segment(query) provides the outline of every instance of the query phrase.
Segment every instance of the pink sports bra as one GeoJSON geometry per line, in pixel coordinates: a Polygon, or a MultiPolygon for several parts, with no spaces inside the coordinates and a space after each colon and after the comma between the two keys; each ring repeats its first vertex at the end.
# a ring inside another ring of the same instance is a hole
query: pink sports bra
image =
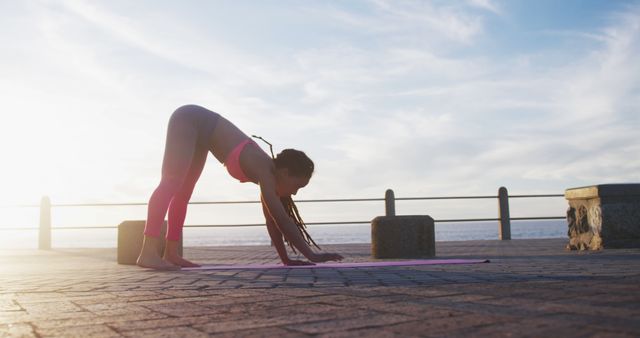
{"type": "Polygon", "coordinates": [[[225,167],[226,166],[227,170],[231,176],[237,179],[242,183],[249,182],[250,180],[246,175],[242,169],[240,163],[240,155],[244,149],[248,144],[252,144],[259,147],[254,141],[250,139],[246,139],[237,145],[228,155],[224,162],[225,167]]]}

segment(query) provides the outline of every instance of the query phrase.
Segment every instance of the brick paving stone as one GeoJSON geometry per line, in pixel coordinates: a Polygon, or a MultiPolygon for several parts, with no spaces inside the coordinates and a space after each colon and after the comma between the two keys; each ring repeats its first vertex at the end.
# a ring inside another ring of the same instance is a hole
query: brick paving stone
{"type": "Polygon", "coordinates": [[[137,332],[125,332],[123,335],[126,337],[146,337],[169,338],[196,338],[200,337],[204,338],[209,336],[208,334],[190,327],[180,327],[176,328],[172,328],[170,331],[165,328],[153,329],[141,330],[137,332]]]}
{"type": "Polygon", "coordinates": [[[108,303],[106,304],[94,304],[81,306],[86,310],[90,312],[99,316],[117,316],[138,315],[142,315],[153,312],[145,307],[133,304],[127,303],[108,303]]]}
{"type": "Polygon", "coordinates": [[[584,337],[605,338],[637,338],[638,334],[637,333],[633,333],[620,331],[616,331],[598,330],[597,331],[590,327],[586,327],[586,329],[590,332],[584,337]]]}
{"type": "Polygon", "coordinates": [[[162,304],[145,304],[144,306],[153,312],[165,314],[174,317],[187,317],[205,315],[212,311],[207,307],[199,305],[193,302],[172,302],[174,303],[162,304]]]}
{"type": "MultiPolygon", "coordinates": [[[[493,325],[502,325],[509,322],[510,318],[486,314],[465,314],[461,315],[456,315],[445,317],[441,317],[436,320],[430,320],[412,321],[391,326],[385,329],[400,334],[427,336],[442,336],[446,333],[458,331],[464,329],[493,325]]],[[[474,330],[469,330],[464,332],[467,333],[474,330]]]]}
{"type": "Polygon", "coordinates": [[[235,320],[215,322],[202,325],[194,325],[193,327],[200,329],[208,333],[217,333],[251,329],[278,327],[283,325],[286,330],[293,324],[300,325],[299,323],[304,323],[311,320],[325,320],[332,319],[329,317],[317,316],[313,317],[303,314],[291,314],[287,316],[275,317],[261,317],[255,318],[251,317],[240,320],[235,320]]]}
{"type": "Polygon", "coordinates": [[[35,325],[39,325],[46,322],[57,323],[61,323],[65,321],[81,322],[83,320],[93,319],[97,316],[88,312],[69,312],[65,313],[47,312],[35,313],[31,314],[25,311],[21,311],[12,315],[4,317],[0,317],[0,323],[12,324],[19,323],[32,323],[35,325]]]}
{"type": "Polygon", "coordinates": [[[113,294],[105,292],[99,295],[93,296],[82,297],[78,297],[72,300],[76,304],[82,306],[84,305],[99,304],[122,303],[120,302],[126,301],[113,294]]]}
{"type": "MultiPolygon", "coordinates": [[[[219,307],[228,312],[239,312],[243,313],[248,312],[250,313],[255,310],[272,309],[277,309],[282,308],[287,311],[310,312],[309,308],[316,309],[314,308],[325,306],[334,306],[331,304],[327,304],[322,301],[324,297],[330,297],[328,296],[321,296],[310,298],[306,297],[302,298],[295,298],[293,297],[280,299],[276,301],[258,302],[247,302],[231,304],[227,304],[219,307]]],[[[215,304],[207,304],[212,308],[214,308],[215,304]]],[[[340,306],[336,306],[336,308],[341,308],[340,306]]]]}
{"type": "Polygon", "coordinates": [[[13,300],[11,299],[6,299],[4,300],[0,300],[0,312],[9,311],[19,311],[23,309],[13,300]]]}
{"type": "Polygon", "coordinates": [[[27,314],[26,311],[7,311],[5,312],[0,312],[0,325],[13,325],[21,323],[27,323],[33,318],[27,314]]]}
{"type": "Polygon", "coordinates": [[[388,288],[392,292],[406,295],[415,296],[423,298],[444,297],[449,297],[459,295],[462,293],[451,288],[448,287],[444,288],[435,287],[437,288],[388,288]]]}
{"type": "Polygon", "coordinates": [[[243,297],[223,296],[203,297],[198,300],[194,303],[198,305],[213,308],[218,308],[230,306],[237,306],[243,304],[253,304],[263,302],[272,302],[277,303],[278,301],[286,299],[286,297],[281,295],[274,295],[264,294],[266,295],[251,297],[243,297]]]}
{"type": "Polygon", "coordinates": [[[109,323],[115,323],[129,321],[139,321],[153,319],[166,318],[166,315],[158,313],[141,313],[109,316],[86,313],[86,316],[80,316],[72,318],[68,318],[58,319],[53,316],[38,318],[34,318],[34,326],[45,329],[54,328],[59,328],[79,326],[90,324],[95,325],[109,323]]]}
{"type": "Polygon", "coordinates": [[[47,292],[42,292],[32,293],[22,292],[13,294],[13,299],[23,304],[34,303],[42,303],[48,301],[54,302],[59,301],[63,294],[59,293],[47,292]]]}
{"type": "Polygon", "coordinates": [[[18,324],[10,324],[8,325],[4,324],[0,324],[0,337],[21,337],[25,338],[30,337],[37,337],[32,326],[29,324],[23,323],[18,324]]]}
{"type": "Polygon", "coordinates": [[[359,337],[374,338],[389,338],[398,337],[407,338],[422,337],[417,335],[400,334],[389,331],[383,328],[377,327],[378,328],[366,329],[357,329],[326,333],[324,334],[314,335],[314,337],[329,338],[359,337]]]}
{"type": "Polygon", "coordinates": [[[105,325],[83,325],[79,326],[76,326],[60,328],[49,328],[45,329],[39,328],[36,331],[38,336],[47,337],[75,337],[79,338],[90,337],[121,337],[121,335],[112,329],[105,325]]]}
{"type": "Polygon", "coordinates": [[[400,302],[396,303],[386,303],[380,307],[372,309],[379,312],[383,312],[401,314],[425,319],[429,319],[445,317],[450,317],[450,316],[466,314],[468,312],[459,311],[446,308],[437,307],[433,306],[427,307],[421,304],[400,302]]]}
{"type": "Polygon", "coordinates": [[[21,306],[30,314],[36,315],[44,313],[51,313],[53,312],[58,314],[67,313],[72,313],[79,312],[83,311],[83,309],[69,301],[48,301],[50,302],[38,303],[27,303],[25,304],[21,303],[21,306]]]}
{"type": "Polygon", "coordinates": [[[337,296],[333,298],[328,297],[319,301],[326,304],[338,304],[342,307],[348,308],[354,310],[358,309],[362,310],[377,311],[381,311],[390,312],[384,309],[390,309],[393,305],[388,304],[394,300],[378,299],[368,298],[364,299],[359,297],[349,297],[349,298],[337,296]]]}
{"type": "MultiPolygon", "coordinates": [[[[551,319],[530,318],[522,321],[508,321],[501,324],[499,330],[490,325],[483,325],[456,327],[451,330],[447,330],[447,335],[458,337],[527,337],[536,338],[548,336],[555,337],[561,337],[560,332],[575,327],[570,323],[565,323],[551,319]],[[552,334],[548,335],[550,329],[552,334]]],[[[442,331],[437,330],[431,333],[432,336],[440,336],[442,331]]],[[[565,336],[571,337],[580,336],[576,334],[569,334],[565,336]]]]}
{"type": "Polygon", "coordinates": [[[381,327],[398,323],[411,321],[416,319],[413,317],[398,315],[393,315],[385,314],[383,315],[368,315],[354,318],[336,319],[293,325],[287,325],[286,328],[308,334],[316,334],[357,329],[369,329],[375,327],[381,327]]]}
{"type": "Polygon", "coordinates": [[[232,317],[213,314],[211,314],[204,316],[180,317],[179,318],[171,317],[166,317],[158,319],[154,318],[146,318],[126,320],[115,322],[108,322],[109,326],[121,333],[129,331],[135,332],[139,332],[150,329],[162,328],[185,327],[189,327],[196,324],[204,324],[224,320],[230,320],[232,317]]]}
{"type": "Polygon", "coordinates": [[[572,313],[560,313],[555,315],[556,318],[566,322],[570,322],[585,326],[587,325],[605,330],[620,330],[628,332],[633,332],[640,335],[640,322],[634,317],[601,316],[583,315],[572,313]]]}
{"type": "Polygon", "coordinates": [[[244,330],[240,330],[215,334],[210,335],[210,337],[221,338],[271,338],[275,337],[282,338],[298,338],[308,336],[297,332],[290,331],[282,328],[276,327],[271,327],[269,328],[264,328],[244,330]]]}

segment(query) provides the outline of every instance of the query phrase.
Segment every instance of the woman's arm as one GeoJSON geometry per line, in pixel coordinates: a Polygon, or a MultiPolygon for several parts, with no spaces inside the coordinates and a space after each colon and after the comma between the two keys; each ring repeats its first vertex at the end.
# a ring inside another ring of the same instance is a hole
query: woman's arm
{"type": "Polygon", "coordinates": [[[264,216],[265,216],[266,224],[269,235],[283,264],[286,265],[313,265],[313,263],[297,260],[291,260],[288,256],[287,250],[283,240],[283,235],[278,229],[275,223],[269,214],[267,208],[263,202],[262,204],[264,216]]]}
{"type": "Polygon", "coordinates": [[[282,234],[277,228],[275,223],[269,214],[265,205],[263,201],[262,205],[265,218],[266,222],[267,229],[272,242],[273,243],[280,258],[284,264],[287,264],[288,259],[289,260],[282,236],[282,234]]]}
{"type": "Polygon", "coordinates": [[[332,260],[335,261],[343,259],[341,255],[333,253],[325,253],[317,254],[312,250],[302,236],[296,225],[286,213],[279,198],[275,192],[275,183],[271,177],[260,181],[261,199],[266,207],[268,215],[275,221],[277,228],[288,241],[303,255],[312,262],[324,262],[332,260]]]}
{"type": "Polygon", "coordinates": [[[272,219],[280,233],[301,253],[308,259],[311,261],[316,261],[318,257],[308,245],[300,233],[295,224],[286,213],[279,198],[275,192],[275,185],[273,180],[263,180],[260,182],[261,198],[266,209],[267,217],[272,219]]]}

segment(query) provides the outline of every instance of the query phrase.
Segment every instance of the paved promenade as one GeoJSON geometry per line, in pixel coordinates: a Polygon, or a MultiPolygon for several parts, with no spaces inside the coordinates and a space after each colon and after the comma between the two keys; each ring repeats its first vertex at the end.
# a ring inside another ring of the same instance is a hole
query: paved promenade
{"type": "MultiPolygon", "coordinates": [[[[0,337],[130,337],[304,337],[308,336],[347,337],[438,337],[445,336],[478,337],[640,337],[640,249],[611,249],[589,253],[564,251],[565,239],[534,240],[437,242],[437,258],[468,258],[491,259],[490,263],[462,265],[436,265],[342,269],[213,270],[159,272],[115,264],[115,249],[80,249],[0,251],[0,337]]],[[[225,247],[185,248],[186,256],[198,262],[210,264],[277,263],[274,249],[261,247],[225,247]]],[[[351,262],[370,261],[370,248],[368,244],[326,246],[329,250],[341,252],[351,262]]]]}

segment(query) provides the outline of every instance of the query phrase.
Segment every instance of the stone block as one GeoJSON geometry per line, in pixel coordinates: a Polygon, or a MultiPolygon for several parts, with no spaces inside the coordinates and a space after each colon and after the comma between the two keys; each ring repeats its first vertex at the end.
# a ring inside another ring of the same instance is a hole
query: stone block
{"type": "MultiPolygon", "coordinates": [[[[118,235],[117,258],[118,264],[122,264],[135,265],[143,243],[145,222],[144,220],[128,220],[118,224],[118,235]]],[[[165,221],[161,229],[161,238],[165,238],[167,226],[167,222],[165,221]]],[[[164,241],[161,241],[161,244],[159,248],[159,254],[162,255],[164,251],[164,241]]],[[[179,243],[178,250],[179,254],[182,255],[183,247],[181,238],[179,243]]]]}
{"type": "Polygon", "coordinates": [[[435,240],[434,221],[430,216],[422,215],[410,215],[408,216],[380,216],[373,219],[371,231],[372,255],[375,258],[401,258],[430,257],[435,256],[435,240]]]}
{"type": "Polygon", "coordinates": [[[569,205],[567,216],[569,242],[566,248],[570,250],[599,250],[603,248],[617,248],[640,247],[640,184],[605,184],[592,186],[568,189],[565,192],[565,197],[568,201],[569,205]]]}

